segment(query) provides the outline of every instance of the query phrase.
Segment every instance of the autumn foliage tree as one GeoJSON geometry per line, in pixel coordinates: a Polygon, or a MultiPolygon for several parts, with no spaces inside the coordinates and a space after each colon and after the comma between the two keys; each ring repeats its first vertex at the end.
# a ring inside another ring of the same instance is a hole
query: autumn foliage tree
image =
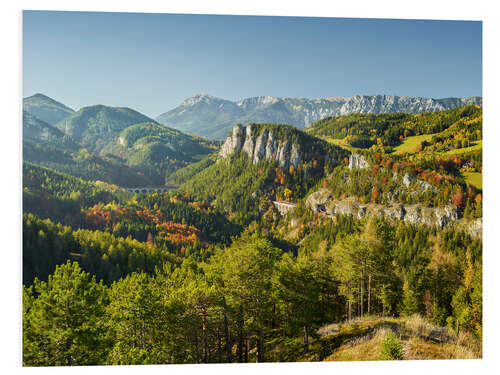
{"type": "Polygon", "coordinates": [[[452,204],[458,208],[464,208],[465,204],[464,194],[463,193],[461,188],[457,187],[454,192],[452,196],[451,195],[451,200],[452,204]]]}

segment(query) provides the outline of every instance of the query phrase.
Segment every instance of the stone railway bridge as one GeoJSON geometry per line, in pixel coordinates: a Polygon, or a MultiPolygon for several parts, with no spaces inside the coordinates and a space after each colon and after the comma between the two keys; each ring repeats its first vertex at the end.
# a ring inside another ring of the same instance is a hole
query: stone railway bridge
{"type": "Polygon", "coordinates": [[[286,215],[286,214],[294,209],[295,209],[296,205],[297,204],[289,202],[283,201],[273,201],[274,206],[276,207],[282,216],[286,215]]]}
{"type": "Polygon", "coordinates": [[[177,189],[177,186],[159,186],[157,187],[122,187],[122,189],[126,190],[133,193],[149,193],[158,192],[162,193],[177,189]]]}

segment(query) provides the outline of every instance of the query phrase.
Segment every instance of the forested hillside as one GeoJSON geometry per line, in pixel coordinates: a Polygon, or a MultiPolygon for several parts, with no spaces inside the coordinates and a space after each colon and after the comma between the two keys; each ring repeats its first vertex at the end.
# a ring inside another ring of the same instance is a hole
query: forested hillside
{"type": "Polygon", "coordinates": [[[102,181],[123,186],[142,186],[151,185],[154,183],[149,176],[145,176],[141,169],[128,166],[117,158],[100,156],[82,147],[69,136],[57,128],[42,121],[24,110],[23,115],[23,160],[29,162],[54,169],[61,172],[90,181],[102,181]]]}
{"type": "MultiPolygon", "coordinates": [[[[305,132],[288,125],[266,124],[235,125],[222,145],[171,129],[150,121],[123,126],[110,125],[98,151],[126,167],[139,169],[154,182],[180,184],[178,189],[163,193],[134,194],[106,182],[92,182],[31,163],[23,163],[23,364],[27,366],[129,364],[281,362],[346,360],[447,359],[482,358],[482,189],[471,176],[482,175],[482,152],[467,143],[482,142],[482,109],[474,105],[441,112],[418,114],[358,114],[321,120],[305,132]],[[414,141],[418,136],[417,149],[397,149],[414,141]]],[[[53,149],[55,166],[83,154],[81,148],[74,152],[53,149]]],[[[44,147],[26,146],[27,155],[43,155],[44,147]]],[[[97,136],[89,131],[78,142],[97,136]]]]}
{"type": "Polygon", "coordinates": [[[33,163],[65,173],[89,181],[101,181],[125,187],[129,187],[154,185],[154,181],[144,173],[142,168],[138,167],[128,166],[120,160],[112,157],[101,157],[88,151],[87,149],[81,148],[75,151],[66,150],[53,146],[40,143],[25,141],[23,144],[23,157],[25,161],[33,163]]]}
{"type": "Polygon", "coordinates": [[[117,136],[126,128],[131,125],[146,122],[153,122],[155,121],[142,114],[129,108],[109,107],[102,105],[96,105],[82,108],[68,117],[58,122],[55,126],[78,142],[94,151],[99,151],[109,142],[117,139],[117,136]]]}
{"type": "Polygon", "coordinates": [[[343,149],[308,135],[301,131],[290,126],[271,124],[249,124],[246,129],[251,129],[252,133],[247,135],[231,133],[228,139],[228,143],[235,137],[242,137],[238,142],[239,147],[222,147],[217,162],[196,174],[179,188],[194,198],[208,202],[229,214],[234,221],[245,225],[254,220],[259,218],[262,213],[272,209],[271,200],[297,200],[305,196],[306,192],[323,177],[332,171],[335,165],[339,164],[348,155],[343,149]],[[269,159],[265,156],[266,152],[259,154],[258,147],[272,151],[269,159]],[[268,141],[266,148],[262,140],[265,135],[268,141]],[[289,145],[290,149],[287,153],[285,144],[289,145]]]}
{"type": "MultiPolygon", "coordinates": [[[[204,255],[211,244],[217,243],[221,244],[228,243],[232,236],[240,232],[240,227],[229,222],[221,213],[206,206],[200,202],[190,200],[176,192],[161,194],[133,195],[117,187],[103,183],[92,183],[28,163],[23,164],[23,213],[36,215],[29,216],[33,223],[37,218],[48,219],[48,223],[60,223],[67,226],[64,231],[86,229],[102,233],[108,233],[117,238],[128,239],[132,238],[137,242],[154,244],[161,252],[181,256],[192,254],[204,255]]],[[[55,266],[60,260],[72,259],[67,249],[54,258],[41,250],[41,256],[53,267],[48,271],[53,271],[55,266]]],[[[25,244],[24,249],[28,252],[33,251],[40,252],[36,247],[41,243],[33,242],[29,246],[25,244]]],[[[30,275],[30,279],[42,275],[25,269],[25,275],[30,275]]],[[[25,251],[25,261],[36,264],[25,251]]],[[[101,251],[106,251],[106,244],[101,251]]],[[[49,241],[47,252],[51,246],[49,241]]],[[[95,263],[90,267],[97,267],[95,263]]]]}
{"type": "Polygon", "coordinates": [[[42,143],[62,148],[75,150],[79,147],[73,140],[58,129],[32,115],[28,111],[23,111],[23,143],[30,142],[42,143]]]}
{"type": "Polygon", "coordinates": [[[337,139],[342,139],[346,145],[362,148],[367,148],[379,144],[392,147],[399,145],[408,137],[426,134],[436,134],[436,138],[433,143],[443,142],[443,138],[437,139],[444,132],[445,139],[452,136],[458,140],[464,140],[466,143],[454,143],[451,147],[456,148],[464,147],[467,142],[481,139],[482,117],[482,107],[472,105],[440,112],[412,114],[401,113],[387,114],[354,114],[346,116],[330,117],[321,120],[311,125],[307,132],[312,135],[337,139]],[[467,132],[463,131],[467,128],[467,132]]]}
{"type": "MultiPolygon", "coordinates": [[[[23,150],[24,160],[57,170],[90,181],[103,181],[125,187],[163,186],[168,176],[176,171],[199,161],[217,150],[218,142],[191,136],[158,124],[144,115],[127,108],[115,108],[99,105],[83,108],[76,112],[68,113],[54,127],[39,119],[27,111],[23,111],[23,150]]],[[[40,94],[24,100],[26,108],[39,114],[36,109],[44,108],[44,114],[64,106],[40,94]]]]}
{"type": "Polygon", "coordinates": [[[157,185],[163,185],[172,173],[191,164],[196,162],[217,150],[218,142],[208,141],[199,137],[193,137],[176,130],[154,123],[142,123],[130,126],[120,133],[117,141],[111,142],[102,150],[101,154],[114,156],[121,159],[129,166],[139,168],[157,185]]]}

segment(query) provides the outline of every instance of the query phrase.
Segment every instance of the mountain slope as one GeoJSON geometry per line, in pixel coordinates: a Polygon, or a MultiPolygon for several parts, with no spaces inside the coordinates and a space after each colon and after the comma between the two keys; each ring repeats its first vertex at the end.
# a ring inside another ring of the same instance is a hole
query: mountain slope
{"type": "Polygon", "coordinates": [[[214,152],[218,147],[217,142],[191,136],[178,131],[153,122],[146,122],[130,126],[121,132],[117,140],[109,143],[102,150],[101,154],[112,155],[123,160],[128,166],[139,168],[158,185],[163,185],[167,176],[175,171],[201,159],[214,152]]]}
{"type": "Polygon", "coordinates": [[[33,115],[45,122],[51,125],[53,125],[62,120],[70,116],[74,113],[74,110],[55,100],[42,94],[39,93],[23,99],[23,109],[33,115]]]}
{"type": "Polygon", "coordinates": [[[71,137],[65,134],[57,128],[46,123],[23,110],[23,160],[56,170],[88,181],[94,181],[98,180],[122,186],[143,186],[152,184],[151,180],[141,174],[137,168],[126,166],[120,159],[102,157],[90,152],[73,141],[71,137]]]}
{"type": "Polygon", "coordinates": [[[144,175],[141,168],[127,166],[122,160],[109,157],[102,157],[89,152],[84,148],[73,151],[56,147],[49,144],[38,143],[30,141],[23,141],[23,161],[29,162],[61,172],[88,181],[101,181],[125,187],[146,186],[155,184],[149,177],[144,175]]]}
{"type": "Polygon", "coordinates": [[[141,113],[128,108],[116,108],[97,105],[83,108],[52,127],[25,112],[23,124],[24,128],[24,159],[29,161],[89,180],[100,180],[124,186],[164,185],[166,175],[197,161],[214,152],[218,147],[217,142],[191,136],[159,124],[141,113]]]}
{"type": "Polygon", "coordinates": [[[23,143],[31,141],[38,143],[51,144],[60,147],[70,149],[74,149],[79,148],[71,139],[58,129],[23,110],[23,120],[22,124],[23,128],[23,143]]]}
{"type": "Polygon", "coordinates": [[[146,122],[156,122],[145,115],[129,108],[113,107],[101,105],[96,105],[82,108],[67,118],[57,123],[56,127],[74,139],[78,142],[94,151],[98,151],[104,147],[108,142],[115,140],[118,135],[126,128],[131,125],[146,122]]]}
{"type": "Polygon", "coordinates": [[[482,105],[481,97],[439,99],[382,95],[322,98],[318,99],[290,98],[282,98],[267,96],[249,98],[236,102],[229,101],[203,94],[185,100],[180,106],[157,117],[157,121],[161,123],[188,133],[222,140],[235,123],[245,124],[250,122],[273,123],[284,123],[303,128],[316,121],[329,116],[339,116],[354,113],[390,113],[397,112],[412,113],[441,111],[469,104],[482,105]]]}
{"type": "Polygon", "coordinates": [[[230,101],[217,98],[207,95],[198,95],[187,99],[178,107],[157,117],[157,121],[165,125],[182,131],[190,134],[220,139],[227,134],[228,129],[236,122],[235,120],[244,116],[246,112],[235,103],[230,101]]]}
{"type": "Polygon", "coordinates": [[[482,107],[475,105],[469,105],[444,111],[413,114],[402,113],[382,114],[363,114],[359,113],[343,116],[328,117],[314,123],[305,131],[309,134],[327,139],[343,140],[344,144],[355,147],[364,148],[370,147],[378,142],[386,146],[397,146],[408,137],[427,134],[435,134],[444,133],[443,138],[449,138],[454,135],[466,138],[461,132],[467,130],[468,138],[474,141],[481,138],[482,116],[482,107]]]}

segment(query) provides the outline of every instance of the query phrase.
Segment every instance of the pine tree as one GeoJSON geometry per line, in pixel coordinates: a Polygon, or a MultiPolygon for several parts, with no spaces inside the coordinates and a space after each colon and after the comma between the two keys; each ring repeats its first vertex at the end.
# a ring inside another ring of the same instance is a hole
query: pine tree
{"type": "Polygon", "coordinates": [[[106,287],[102,283],[97,283],[95,278],[80,269],[78,263],[69,262],[57,267],[53,275],[49,276],[48,282],[43,282],[35,279],[34,288],[24,288],[24,301],[23,318],[26,324],[23,345],[23,361],[26,366],[87,365],[103,364],[107,351],[106,330],[104,322],[105,314],[105,309],[108,299],[106,287]],[[36,298],[32,294],[32,289],[37,293],[36,298]]]}

